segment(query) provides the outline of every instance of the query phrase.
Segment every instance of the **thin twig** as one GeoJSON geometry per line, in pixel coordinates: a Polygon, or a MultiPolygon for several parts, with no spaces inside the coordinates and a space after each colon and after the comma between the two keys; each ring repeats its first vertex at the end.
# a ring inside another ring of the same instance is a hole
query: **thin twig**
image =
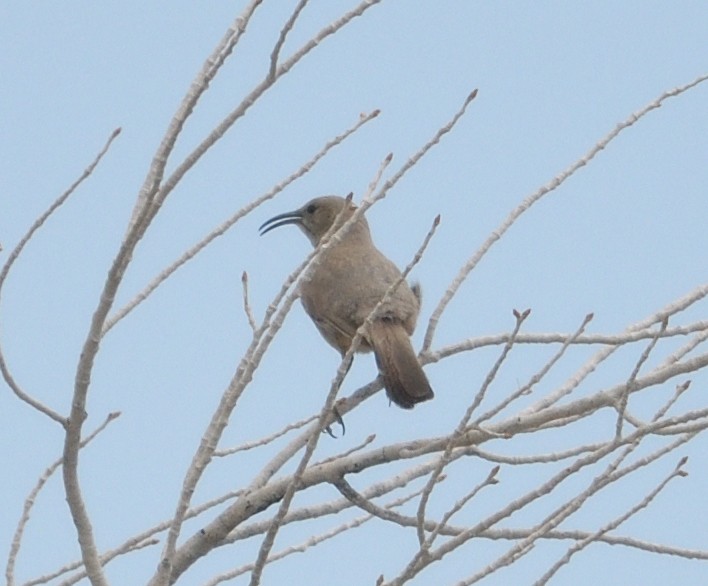
{"type": "MultiPolygon", "coordinates": [[[[342,495],[355,506],[382,520],[399,524],[400,515],[387,508],[378,506],[362,495],[358,492],[348,483],[344,477],[340,477],[332,483],[342,495]]],[[[441,477],[437,481],[441,481],[445,478],[441,477]]]]}
{"type": "Polygon", "coordinates": [[[680,360],[702,343],[708,338],[708,329],[701,331],[692,337],[688,342],[671,354],[666,357],[659,366],[664,366],[672,364],[680,360]]]}
{"type": "MultiPolygon", "coordinates": [[[[391,586],[399,586],[416,575],[423,569],[456,549],[471,538],[479,536],[496,524],[538,499],[551,493],[558,485],[577,472],[599,461],[620,447],[631,446],[657,429],[667,425],[667,422],[655,422],[647,425],[622,438],[620,442],[608,442],[601,448],[580,458],[531,491],[474,525],[465,529],[462,533],[447,541],[436,549],[427,551],[425,556],[416,555],[396,579],[390,582],[391,586]]],[[[546,521],[536,526],[528,538],[515,547],[464,584],[471,584],[522,555],[535,540],[543,536],[545,532],[562,521],[563,514],[571,511],[570,506],[588,497],[610,482],[614,482],[623,476],[656,460],[690,439],[685,435],[667,447],[658,450],[646,458],[610,475],[604,475],[601,482],[595,482],[585,491],[547,517],[546,521]]],[[[708,409],[703,409],[700,415],[708,414],[708,409]]],[[[675,419],[683,419],[690,416],[684,415],[675,419]]],[[[694,413],[691,417],[700,416],[694,413]]]]}
{"type": "Polygon", "coordinates": [[[255,319],[250,306],[248,294],[248,275],[246,271],[243,271],[242,276],[242,289],[244,310],[249,324],[251,328],[254,333],[257,331],[257,327],[255,319]]]}
{"type": "MultiPolygon", "coordinates": [[[[115,558],[148,546],[160,543],[154,536],[170,527],[170,521],[164,521],[132,537],[120,545],[101,554],[101,563],[105,566],[115,558]]],[[[186,518],[191,519],[241,495],[241,491],[233,491],[194,507],[188,511],[186,518]]],[[[52,573],[26,582],[23,586],[33,586],[46,583],[64,574],[82,567],[82,561],[75,561],[52,573]]],[[[61,584],[73,583],[85,577],[85,572],[77,574],[61,584]]]]}
{"type": "MultiPolygon", "coordinates": [[[[617,346],[613,345],[600,350],[583,365],[576,374],[568,379],[562,386],[522,412],[524,414],[541,411],[556,403],[569,394],[591,373],[605,360],[615,352],[617,346]]],[[[708,295],[708,284],[697,287],[682,297],[670,303],[644,319],[631,325],[625,330],[625,334],[631,334],[645,331],[664,320],[685,310],[708,295]]],[[[662,364],[653,371],[658,372],[669,366],[668,364],[662,364]]],[[[647,338],[653,338],[655,334],[653,330],[647,338]]],[[[679,364],[678,360],[674,363],[679,364]]]]}
{"type": "Polygon", "coordinates": [[[632,372],[626,383],[626,390],[622,394],[618,402],[618,414],[616,424],[615,434],[616,438],[621,437],[622,431],[622,426],[627,408],[629,396],[641,368],[644,363],[648,360],[649,356],[656,345],[661,335],[668,326],[668,317],[661,322],[659,330],[645,349],[636,363],[632,372]]]}
{"type": "MultiPolygon", "coordinates": [[[[0,273],[0,294],[10,270],[15,262],[19,257],[24,248],[36,232],[55,211],[64,204],[67,200],[87,178],[89,178],[121,131],[118,127],[110,135],[103,147],[77,180],[60,196],[53,202],[45,212],[40,215],[10,253],[0,273]]],[[[66,418],[32,397],[21,388],[12,375],[6,362],[2,348],[0,344],[0,371],[8,385],[19,399],[63,426],[66,426],[66,418]]]]}
{"type": "Polygon", "coordinates": [[[562,566],[569,563],[573,555],[577,553],[606,534],[615,529],[642,509],[646,508],[671,480],[678,477],[684,477],[688,474],[681,469],[688,459],[684,457],[679,462],[674,470],[660,483],[640,502],[625,513],[583,539],[578,541],[568,550],[564,556],[560,559],[538,580],[534,584],[534,586],[544,586],[558,571],[562,566]]]}
{"type": "Polygon", "coordinates": [[[381,198],[396,185],[398,181],[426,155],[432,148],[438,144],[442,138],[452,130],[465,113],[468,106],[477,96],[478,90],[474,89],[465,99],[462,105],[447,123],[438,129],[430,140],[411,156],[406,162],[391,178],[387,180],[373,199],[377,200],[381,198]]]}
{"type": "MultiPolygon", "coordinates": [[[[639,468],[657,460],[687,441],[687,437],[681,438],[668,446],[657,450],[651,455],[620,470],[616,469],[627,455],[633,451],[639,442],[646,434],[639,431],[627,445],[622,454],[606,468],[604,472],[595,478],[586,489],[565,503],[558,507],[535,526],[529,536],[519,542],[505,554],[469,579],[460,582],[461,585],[468,586],[482,579],[502,567],[509,565],[530,551],[536,541],[542,537],[550,530],[556,527],[573,513],[580,509],[585,502],[591,497],[607,486],[639,468]]],[[[439,550],[447,549],[448,544],[444,544],[439,550]]]]}
{"type": "Polygon", "coordinates": [[[292,29],[301,12],[307,4],[308,0],[300,0],[300,1],[291,14],[289,18],[281,30],[280,34],[271,54],[269,71],[268,76],[271,80],[275,78],[280,52],[288,34],[292,29]]]}
{"type": "Polygon", "coordinates": [[[668,411],[676,402],[682,394],[684,392],[690,387],[691,381],[687,380],[680,384],[676,385],[675,391],[672,397],[667,401],[665,405],[660,408],[655,415],[653,419],[655,421],[657,421],[664,417],[668,411]]]}
{"type": "MultiPolygon", "coordinates": [[[[155,216],[168,196],[187,173],[215,143],[219,141],[234,124],[245,115],[250,108],[284,75],[313,49],[322,43],[324,39],[334,34],[359,16],[382,0],[364,0],[356,7],[322,29],[290,57],[278,66],[275,75],[271,77],[267,72],[264,79],[243,98],[237,107],[222,120],[193,150],[175,169],[169,177],[162,182],[161,172],[147,188],[153,189],[149,198],[149,208],[144,218],[137,221],[141,226],[137,233],[139,239],[149,224],[155,216]]],[[[164,164],[159,171],[164,172],[164,164]]]]}
{"type": "MultiPolygon", "coordinates": [[[[593,314],[591,313],[586,315],[583,321],[577,330],[565,340],[557,352],[542,368],[539,372],[532,376],[529,382],[508,397],[493,408],[483,414],[472,423],[473,426],[479,426],[485,421],[490,419],[496,415],[518,398],[531,392],[532,388],[541,380],[560,359],[566,351],[583,333],[588,324],[593,319],[593,314]]],[[[515,341],[519,342],[519,336],[517,336],[515,341]]]]}
{"type": "MultiPolygon", "coordinates": [[[[442,529],[447,527],[451,518],[458,512],[484,488],[498,483],[497,475],[501,467],[497,465],[492,469],[484,480],[478,484],[461,499],[460,499],[449,509],[435,525],[427,539],[428,546],[432,545],[439,535],[442,529]]],[[[417,517],[418,522],[417,526],[421,526],[417,517]]],[[[425,521],[423,525],[425,529],[425,521]]]]}
{"type": "Polygon", "coordinates": [[[216,457],[225,457],[240,452],[246,451],[269,444],[295,429],[300,429],[318,417],[313,415],[294,423],[289,424],[280,430],[266,437],[256,441],[244,443],[234,447],[221,450],[216,450],[213,455],[216,457]]]}
{"type": "MultiPolygon", "coordinates": [[[[40,477],[24,502],[22,515],[19,521],[13,537],[5,573],[8,586],[14,585],[14,572],[17,556],[20,549],[25,528],[30,518],[30,513],[35,503],[37,496],[50,478],[62,464],[62,460],[60,457],[48,467],[40,477]]],[[[84,439],[81,442],[80,449],[82,449],[87,445],[113,421],[120,416],[120,412],[112,412],[106,418],[103,423],[84,439]]]]}
{"type": "Polygon", "coordinates": [[[359,444],[343,452],[327,458],[321,461],[313,463],[313,466],[320,466],[337,460],[343,458],[345,458],[353,454],[362,450],[372,443],[376,438],[376,434],[370,434],[359,444]]]}
{"type": "MultiPolygon", "coordinates": [[[[374,484],[361,491],[362,497],[370,501],[402,488],[419,478],[429,473],[434,464],[430,461],[414,466],[395,476],[374,484]]],[[[307,506],[289,511],[284,520],[282,525],[336,515],[354,506],[352,502],[344,497],[328,502],[312,506],[307,506]]],[[[231,531],[219,544],[223,545],[232,544],[266,532],[271,522],[270,518],[242,525],[231,531]]],[[[330,465],[336,467],[341,463],[341,459],[330,465]]],[[[407,525],[415,528],[415,519],[407,525]]],[[[332,482],[341,477],[341,474],[333,477],[332,482]]],[[[321,466],[321,464],[313,464],[310,469],[321,466]]],[[[431,531],[435,522],[430,520],[431,531]]],[[[420,494],[419,490],[414,494],[420,494]]]]}
{"type": "Polygon", "coordinates": [[[462,267],[445,292],[430,318],[423,342],[423,350],[427,351],[431,346],[437,326],[442,315],[447,306],[468,276],[490,249],[507,231],[521,215],[546,195],[554,191],[578,170],[587,164],[624,130],[630,127],[650,112],[660,107],[665,100],[679,95],[708,80],[708,75],[704,75],[687,84],[662,93],[659,97],[637,112],[632,114],[623,122],[618,124],[612,131],[593,147],[582,157],[571,165],[548,183],[526,198],[512,211],[497,229],[493,231],[484,243],[462,267]]]}
{"type": "Polygon", "coordinates": [[[516,335],[531,311],[527,310],[521,314],[515,310],[514,314],[516,322],[509,340],[499,357],[489,372],[485,380],[451,436],[441,456],[435,469],[431,475],[426,487],[422,494],[417,513],[419,524],[417,532],[420,548],[417,556],[423,557],[430,544],[426,539],[424,525],[427,504],[436,483],[436,479],[443,471],[445,466],[449,463],[453,448],[464,432],[475,409],[481,402],[487,390],[507,356],[513,346],[516,335]]]}

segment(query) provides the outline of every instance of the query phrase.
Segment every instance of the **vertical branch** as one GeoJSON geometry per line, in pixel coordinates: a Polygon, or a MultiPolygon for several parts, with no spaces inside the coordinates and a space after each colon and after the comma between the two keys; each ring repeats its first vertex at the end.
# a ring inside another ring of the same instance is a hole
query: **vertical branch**
{"type": "MultiPolygon", "coordinates": [[[[70,417],[66,420],[52,410],[25,394],[14,381],[7,369],[4,359],[0,355],[0,366],[6,379],[17,396],[48,416],[64,425],[66,432],[64,450],[64,463],[63,472],[67,499],[78,534],[80,546],[88,574],[94,586],[106,584],[96,549],[88,516],[85,510],[79,488],[77,471],[78,453],[81,447],[79,413],[83,414],[82,396],[74,398],[70,417]]],[[[28,241],[54,211],[59,208],[83,181],[90,176],[121,130],[117,128],[111,135],[103,148],[78,180],[59,198],[50,207],[34,224],[12,253],[0,276],[0,287],[10,268],[28,241]]]]}
{"type": "MultiPolygon", "coordinates": [[[[96,548],[91,525],[81,493],[78,475],[78,460],[81,431],[86,415],[85,409],[94,361],[99,349],[102,329],[136,245],[143,235],[157,212],[154,201],[169,156],[186,120],[225,58],[240,37],[240,33],[232,34],[231,29],[197,77],[170,126],[151,164],[148,175],[141,189],[126,236],[110,269],[97,307],[93,315],[77,368],[71,411],[66,426],[63,475],[67,500],[78,534],[79,542],[88,576],[94,586],[106,584],[96,548]]],[[[248,8],[244,16],[237,20],[236,29],[241,30],[260,2],[256,0],[248,8]]]]}

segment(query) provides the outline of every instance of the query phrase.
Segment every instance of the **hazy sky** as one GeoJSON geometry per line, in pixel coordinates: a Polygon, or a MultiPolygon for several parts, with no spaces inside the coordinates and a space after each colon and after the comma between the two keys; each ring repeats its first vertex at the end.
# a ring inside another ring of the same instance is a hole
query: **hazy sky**
{"type": "MultiPolygon", "coordinates": [[[[277,198],[258,209],[181,270],[107,336],[93,376],[87,429],[93,429],[112,410],[124,413],[83,456],[81,473],[100,548],[108,548],[172,514],[184,470],[251,334],[241,307],[241,273],[248,271],[253,311],[260,317],[282,281],[310,249],[307,240],[294,228],[282,228],[260,239],[256,227],[273,215],[297,207],[315,195],[352,192],[360,199],[385,156],[393,152],[393,172],[449,119],[474,87],[480,93],[458,125],[368,216],[377,245],[401,266],[408,263],[438,213],[443,219],[424,259],[413,272],[426,294],[415,342],[418,348],[431,311],[460,267],[518,203],[569,167],[621,122],[665,92],[708,73],[708,4],[701,2],[494,2],[386,0],[318,47],[261,99],[185,177],[138,249],[116,303],[121,308],[162,269],[241,206],[282,180],[364,113],[380,108],[382,114],[277,198]]],[[[66,414],[78,355],[110,263],[117,250],[154,151],[191,81],[244,2],[5,2],[0,8],[0,258],[2,262],[36,217],[81,174],[115,127],[123,131],[94,175],[30,243],[6,285],[0,305],[0,341],[18,381],[37,398],[66,414]]],[[[441,321],[433,347],[512,329],[512,309],[532,309],[527,332],[571,332],[593,311],[592,333],[617,333],[704,283],[708,242],[708,84],[704,84],[654,110],[521,218],[475,269],[441,321]]],[[[300,307],[295,307],[231,422],[223,442],[228,446],[259,437],[318,410],[339,361],[337,354],[322,341],[300,307]]],[[[382,444],[452,430],[500,350],[496,348],[462,355],[427,368],[437,399],[408,413],[389,406],[382,392],[349,416],[344,440],[322,440],[322,454],[344,451],[374,432],[382,444]]],[[[629,496],[643,495],[686,454],[690,476],[667,488],[654,505],[617,532],[685,547],[706,548],[708,460],[705,437],[623,488],[629,496]]],[[[0,552],[7,552],[26,494],[47,465],[61,454],[61,430],[19,402],[3,384],[0,394],[0,465],[6,472],[0,516],[0,552]]],[[[207,92],[177,145],[175,161],[188,154],[266,73],[271,46],[294,2],[264,2],[234,56],[207,92]]],[[[266,569],[263,584],[283,584],[294,570],[305,585],[323,583],[322,560],[336,560],[338,585],[371,584],[380,571],[394,576],[417,543],[415,535],[382,525],[351,537],[363,547],[343,549],[339,542],[266,569]]],[[[706,578],[706,564],[597,545],[558,574],[556,584],[697,584],[706,578]]],[[[58,476],[39,497],[18,564],[18,580],[29,579],[78,557],[58,476]]],[[[355,3],[342,0],[312,1],[283,47],[285,57],[355,3]]],[[[501,374],[493,391],[502,394],[525,383],[554,350],[523,348],[501,374]]],[[[507,544],[485,543],[490,549],[454,556],[442,570],[420,575],[415,585],[454,583],[507,544]]],[[[217,495],[255,470],[255,461],[219,461],[199,491],[197,502],[217,495]]],[[[526,584],[536,580],[569,544],[557,544],[542,555],[532,555],[487,584],[526,584]]],[[[141,584],[155,567],[159,545],[107,570],[115,584],[141,584]]],[[[643,348],[637,345],[590,381],[584,393],[626,379],[643,348]]],[[[184,584],[200,584],[219,570],[240,563],[231,550],[194,568],[184,584]]],[[[574,353],[536,393],[550,392],[591,355],[590,350],[574,353]]],[[[374,360],[360,356],[342,390],[348,394],[375,376],[374,360]]],[[[592,515],[609,520],[613,504],[601,501],[565,528],[597,527],[592,515]]],[[[705,407],[706,377],[695,377],[684,406],[705,407]]],[[[706,315],[706,302],[692,309],[681,324],[706,315]]],[[[468,463],[471,484],[485,475],[473,460],[468,463]]],[[[543,452],[559,448],[540,436],[532,446],[543,452]]],[[[302,529],[288,530],[288,541],[297,542],[302,529]]],[[[259,544],[247,543],[245,561],[259,544]]]]}

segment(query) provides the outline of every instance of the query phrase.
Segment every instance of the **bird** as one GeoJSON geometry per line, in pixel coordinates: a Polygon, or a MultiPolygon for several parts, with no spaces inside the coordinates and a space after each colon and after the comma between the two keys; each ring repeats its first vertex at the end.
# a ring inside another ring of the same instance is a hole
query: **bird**
{"type": "MultiPolygon", "coordinates": [[[[343,237],[322,251],[308,278],[302,281],[299,292],[302,305],[324,339],[344,356],[350,347],[354,336],[393,284],[400,280],[401,273],[394,263],[375,247],[367,220],[361,214],[343,237]]],[[[419,403],[433,398],[434,393],[413,349],[410,338],[414,331],[421,304],[421,290],[418,284],[411,286],[402,279],[365,331],[358,347],[357,352],[373,352],[389,399],[399,407],[410,409],[419,403]]],[[[298,209],[274,216],[260,226],[261,235],[283,225],[297,225],[315,248],[336,222],[338,228],[358,209],[350,200],[333,194],[312,199],[298,209]]]]}

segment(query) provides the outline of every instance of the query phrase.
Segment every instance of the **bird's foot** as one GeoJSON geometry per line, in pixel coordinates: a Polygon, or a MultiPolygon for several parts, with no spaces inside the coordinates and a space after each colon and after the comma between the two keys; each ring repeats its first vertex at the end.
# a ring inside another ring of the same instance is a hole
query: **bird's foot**
{"type": "MultiPolygon", "coordinates": [[[[334,422],[338,423],[341,426],[342,430],[341,436],[345,435],[346,429],[341,413],[339,411],[337,404],[335,404],[332,409],[331,416],[334,422]]],[[[322,430],[333,438],[337,437],[332,430],[332,424],[330,423],[322,430]]]]}

